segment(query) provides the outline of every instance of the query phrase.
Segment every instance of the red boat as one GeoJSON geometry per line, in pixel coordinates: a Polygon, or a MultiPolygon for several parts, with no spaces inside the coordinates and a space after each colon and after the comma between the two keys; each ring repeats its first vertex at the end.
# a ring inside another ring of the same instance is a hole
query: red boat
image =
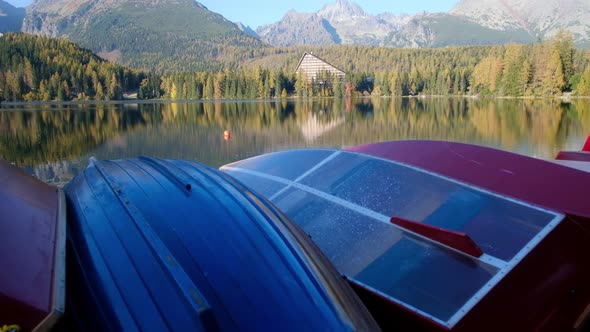
{"type": "Polygon", "coordinates": [[[65,297],[65,202],[63,192],[31,177],[18,168],[0,160],[0,254],[0,327],[12,327],[27,331],[47,331],[55,324],[64,311],[65,297]]]}
{"type": "Polygon", "coordinates": [[[435,331],[576,331],[584,328],[590,315],[590,174],[575,168],[494,149],[466,144],[434,141],[396,141],[352,147],[345,150],[295,150],[259,156],[222,167],[224,171],[267,197],[300,226],[320,248],[340,273],[345,276],[381,327],[386,330],[435,331]]]}

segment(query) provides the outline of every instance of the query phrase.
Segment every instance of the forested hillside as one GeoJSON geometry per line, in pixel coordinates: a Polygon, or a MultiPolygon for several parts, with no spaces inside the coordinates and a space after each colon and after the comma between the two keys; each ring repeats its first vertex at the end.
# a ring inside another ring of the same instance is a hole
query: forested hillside
{"type": "Polygon", "coordinates": [[[234,54],[247,54],[247,50],[265,46],[262,42],[244,33],[233,23],[194,0],[35,0],[28,9],[21,31],[33,34],[56,37],[65,37],[98,54],[102,57],[126,66],[160,72],[175,71],[216,70],[235,62],[234,54]]]}
{"type": "Polygon", "coordinates": [[[103,60],[89,51],[81,48],[71,42],[64,39],[55,39],[24,34],[16,34],[8,33],[0,38],[0,100],[19,101],[84,100],[90,99],[101,100],[121,99],[124,91],[136,91],[145,75],[139,71],[127,69],[121,66],[103,60]]]}
{"type": "Polygon", "coordinates": [[[20,34],[8,34],[0,38],[0,100],[18,101],[91,99],[96,100],[120,100],[124,92],[137,93],[139,99],[238,99],[328,96],[449,95],[530,96],[560,96],[566,91],[582,96],[590,96],[590,53],[574,48],[571,36],[563,34],[543,44],[429,49],[397,49],[350,46],[269,48],[238,52],[223,65],[224,69],[197,72],[185,71],[161,75],[154,72],[147,73],[125,68],[106,61],[66,40],[20,34]],[[310,51],[347,72],[346,79],[342,82],[324,72],[318,82],[311,82],[295,75],[295,70],[302,53],[310,51]]]}
{"type": "Polygon", "coordinates": [[[213,73],[184,73],[164,76],[162,88],[167,98],[265,98],[296,94],[300,96],[385,95],[471,95],[475,94],[497,96],[552,96],[561,95],[565,92],[574,92],[579,95],[590,95],[590,52],[574,48],[572,37],[566,34],[559,34],[556,38],[541,44],[529,45],[512,44],[503,46],[460,47],[431,49],[397,49],[354,46],[330,46],[271,48],[252,51],[250,59],[241,64],[242,70],[213,73]],[[294,71],[303,52],[312,52],[345,71],[347,75],[343,83],[327,75],[320,80],[322,84],[308,83],[303,79],[296,79],[294,71]]]}

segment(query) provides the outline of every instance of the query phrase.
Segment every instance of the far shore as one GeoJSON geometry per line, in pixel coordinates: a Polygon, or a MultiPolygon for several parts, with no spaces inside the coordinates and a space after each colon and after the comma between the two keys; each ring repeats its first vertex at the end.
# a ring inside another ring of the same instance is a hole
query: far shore
{"type": "MultiPolygon", "coordinates": [[[[0,102],[0,108],[6,106],[57,106],[80,105],[101,105],[110,104],[115,105],[150,104],[159,103],[163,104],[180,103],[234,102],[276,102],[283,101],[304,100],[337,99],[334,97],[302,97],[292,96],[294,97],[280,98],[252,99],[181,99],[177,100],[157,99],[140,100],[136,99],[112,100],[108,101],[92,100],[58,101],[4,101],[0,102]]],[[[358,96],[349,98],[362,99],[399,98],[417,99],[422,98],[456,98],[479,99],[518,99],[527,100],[558,99],[565,100],[590,99],[590,96],[571,96],[567,95],[561,96],[521,96],[517,97],[511,96],[489,96],[467,95],[412,95],[410,96],[358,96]]]]}

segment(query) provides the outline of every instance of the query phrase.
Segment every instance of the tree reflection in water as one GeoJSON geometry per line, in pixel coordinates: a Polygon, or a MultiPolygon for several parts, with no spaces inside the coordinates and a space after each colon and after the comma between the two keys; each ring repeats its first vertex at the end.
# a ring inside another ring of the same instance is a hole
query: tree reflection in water
{"type": "Polygon", "coordinates": [[[335,148],[388,140],[413,139],[437,139],[479,144],[543,158],[552,158],[559,150],[580,148],[584,139],[590,132],[590,99],[577,99],[565,104],[557,99],[478,99],[436,98],[320,99],[304,101],[287,100],[267,101],[77,105],[0,108],[0,157],[14,163],[47,182],[61,184],[66,182],[85,166],[90,155],[105,159],[132,157],[139,155],[197,160],[214,167],[233,161],[264,153],[291,148],[308,147],[330,147],[335,148]],[[226,141],[222,135],[226,129],[231,131],[233,139],[226,141]]]}

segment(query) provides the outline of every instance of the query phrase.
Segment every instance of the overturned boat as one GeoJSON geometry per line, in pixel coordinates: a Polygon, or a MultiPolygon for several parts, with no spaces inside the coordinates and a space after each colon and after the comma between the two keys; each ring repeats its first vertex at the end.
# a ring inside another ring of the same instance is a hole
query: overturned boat
{"type": "Polygon", "coordinates": [[[92,160],[90,166],[65,187],[69,206],[68,269],[69,304],[78,329],[102,331],[203,331],[276,330],[308,331],[373,330],[377,326],[358,298],[317,248],[304,233],[263,197],[250,191],[231,178],[215,170],[193,162],[140,157],[135,159],[108,161],[92,160]]]}

